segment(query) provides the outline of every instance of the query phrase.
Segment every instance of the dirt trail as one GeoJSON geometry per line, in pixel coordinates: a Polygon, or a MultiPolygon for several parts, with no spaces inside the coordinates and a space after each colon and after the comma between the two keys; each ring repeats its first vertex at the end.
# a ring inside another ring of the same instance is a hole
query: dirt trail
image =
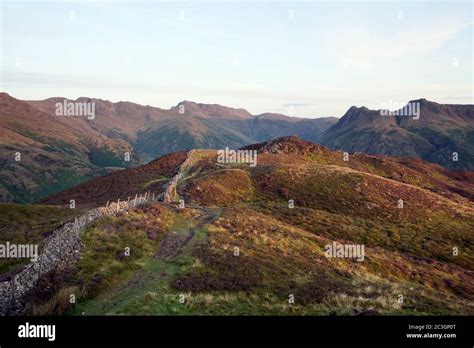
{"type": "Polygon", "coordinates": [[[192,208],[199,210],[201,214],[198,219],[194,227],[190,228],[187,227],[178,229],[169,233],[163,240],[156,254],[156,257],[165,260],[172,259],[177,256],[182,249],[192,240],[196,233],[196,230],[202,228],[206,225],[210,224],[220,217],[221,210],[219,210],[210,208],[194,207],[192,208]]]}
{"type": "MultiPolygon", "coordinates": [[[[212,222],[220,216],[220,209],[217,213],[215,209],[201,207],[194,205],[190,205],[189,207],[198,210],[201,214],[198,219],[195,227],[189,229],[189,226],[177,228],[169,233],[162,242],[159,249],[156,254],[156,257],[163,260],[170,260],[177,256],[180,251],[192,240],[196,233],[196,230],[212,222]]],[[[196,162],[197,159],[195,150],[190,150],[187,154],[184,162],[179,167],[178,173],[169,181],[163,194],[162,199],[165,204],[171,204],[174,198],[178,197],[179,182],[189,178],[186,174],[189,170],[196,162]]]]}
{"type": "Polygon", "coordinates": [[[194,263],[193,249],[207,242],[206,226],[212,223],[221,216],[222,208],[211,208],[191,207],[200,211],[201,215],[195,219],[185,219],[177,222],[177,228],[172,228],[161,244],[156,255],[148,260],[143,267],[132,275],[120,286],[108,289],[97,297],[86,302],[77,312],[89,315],[104,314],[141,314],[145,313],[154,314],[162,314],[169,310],[166,304],[161,306],[159,301],[155,302],[156,308],[149,308],[146,300],[150,295],[157,296],[168,293],[171,281],[194,263]]]}

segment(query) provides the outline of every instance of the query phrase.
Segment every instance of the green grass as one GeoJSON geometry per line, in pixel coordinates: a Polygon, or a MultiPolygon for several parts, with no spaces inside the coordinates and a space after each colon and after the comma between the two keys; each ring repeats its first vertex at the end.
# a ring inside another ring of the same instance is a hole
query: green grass
{"type": "MultiPolygon", "coordinates": [[[[130,234],[141,241],[140,245],[142,249],[134,258],[134,267],[129,262],[127,266],[113,269],[113,274],[107,272],[116,261],[110,257],[111,249],[116,249],[124,245],[122,240],[115,239],[101,247],[104,253],[98,251],[97,247],[88,258],[90,265],[83,262],[79,265],[80,275],[88,274],[90,276],[98,269],[105,275],[106,279],[116,278],[107,282],[97,297],[87,299],[76,306],[72,314],[83,314],[89,315],[102,314],[175,314],[180,308],[184,310],[183,305],[179,303],[179,293],[170,287],[170,282],[174,277],[195,267],[199,267],[199,263],[191,252],[199,245],[206,243],[207,237],[207,231],[203,228],[196,228],[193,237],[184,248],[180,250],[179,254],[171,260],[162,260],[153,256],[160,243],[151,243],[141,234],[139,228],[130,234]]],[[[187,234],[194,227],[194,223],[179,215],[174,215],[170,230],[179,234],[187,234]]],[[[93,238],[97,241],[105,239],[102,234],[97,228],[89,233],[89,238],[93,238]]],[[[129,235],[128,230],[121,234],[120,239],[126,238],[123,234],[129,235]]],[[[128,244],[134,243],[128,240],[128,244]]]]}
{"type": "MultiPolygon", "coordinates": [[[[330,239],[315,236],[301,228],[291,227],[297,225],[290,216],[274,218],[276,212],[253,206],[247,208],[243,205],[234,209],[196,208],[175,211],[156,203],[153,209],[141,208],[121,216],[103,218],[93,224],[83,237],[86,252],[77,266],[77,284],[83,284],[78,301],[71,310],[71,315],[315,315],[351,315],[357,312],[372,309],[383,314],[439,314],[470,313],[472,306],[464,307],[463,296],[457,297],[443,289],[435,289],[431,287],[441,277],[455,282],[456,276],[440,273],[446,271],[441,268],[419,268],[416,263],[405,264],[401,273],[397,268],[402,262],[398,254],[377,253],[368,255],[365,263],[353,263],[347,260],[327,260],[322,253],[324,244],[341,236],[327,235],[330,239]],[[173,232],[185,237],[194,231],[193,237],[174,254],[164,259],[155,257],[157,251],[165,245],[164,240],[173,232]],[[117,255],[126,245],[132,249],[129,257],[121,258],[117,255]],[[155,241],[146,237],[151,227],[160,231],[155,241]],[[416,281],[407,276],[412,272],[423,273],[421,281],[416,281]],[[241,254],[238,258],[232,254],[234,245],[240,248],[241,254]],[[396,302],[399,293],[405,295],[405,302],[401,305],[396,302]],[[288,304],[288,294],[295,294],[296,304],[288,304]],[[101,282],[92,280],[99,274],[101,282]],[[180,295],[184,295],[184,303],[180,302],[180,295]],[[444,301],[445,296],[449,296],[450,301],[444,301]],[[391,260],[394,254],[398,259],[391,260]],[[278,222],[279,218],[287,223],[278,222]]],[[[345,228],[345,237],[354,232],[353,240],[358,240],[357,229],[351,230],[352,219],[323,212],[316,217],[323,223],[334,223],[333,217],[341,218],[336,225],[345,228]]],[[[360,220],[358,229],[366,231],[371,230],[371,222],[360,220]]],[[[298,210],[295,215],[308,216],[309,209],[298,210]]],[[[371,247],[376,240],[370,239],[365,242],[371,247]]],[[[73,286],[65,283],[64,288],[73,286]]]]}
{"type": "Polygon", "coordinates": [[[474,222],[466,218],[451,219],[446,213],[434,213],[427,219],[417,224],[407,222],[401,223],[382,222],[363,218],[346,216],[332,213],[322,210],[299,207],[292,209],[287,209],[285,203],[261,203],[252,207],[257,210],[273,216],[284,222],[292,224],[319,235],[334,239],[348,239],[355,243],[381,247],[388,250],[410,254],[414,256],[422,256],[458,265],[467,269],[474,270],[474,245],[470,243],[466,233],[474,229],[474,222]],[[458,256],[453,256],[452,249],[455,245],[461,251],[458,256]]]}
{"type": "Polygon", "coordinates": [[[77,277],[82,282],[90,283],[96,274],[100,275],[104,279],[92,291],[93,294],[97,293],[106,288],[112,286],[143,266],[148,259],[152,256],[160,240],[163,236],[163,231],[158,231],[156,240],[152,240],[147,237],[147,233],[141,222],[144,217],[143,212],[139,211],[126,216],[120,217],[109,216],[102,218],[91,226],[83,235],[83,242],[85,247],[83,256],[77,266],[78,270],[77,277]],[[130,253],[129,257],[124,255],[126,248],[129,248],[130,253]]]}

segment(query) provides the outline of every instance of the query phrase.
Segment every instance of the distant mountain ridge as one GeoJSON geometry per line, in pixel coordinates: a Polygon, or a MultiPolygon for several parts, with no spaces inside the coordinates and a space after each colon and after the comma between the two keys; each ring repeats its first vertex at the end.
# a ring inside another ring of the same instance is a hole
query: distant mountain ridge
{"type": "Polygon", "coordinates": [[[72,102],[93,102],[95,106],[95,118],[90,120],[86,117],[55,116],[56,103],[66,100],[59,97],[36,101],[23,101],[14,98],[5,93],[0,93],[0,152],[2,159],[0,174],[0,201],[24,203],[29,203],[114,170],[131,167],[148,162],[165,154],[199,148],[217,149],[226,147],[235,148],[292,135],[336,150],[403,157],[409,156],[440,164],[452,170],[474,170],[474,105],[444,105],[421,99],[413,101],[420,104],[420,119],[403,116],[382,116],[380,110],[370,110],[365,107],[351,107],[342,118],[328,117],[313,119],[301,118],[272,113],[253,115],[244,109],[237,109],[215,104],[205,104],[188,101],[181,102],[169,109],[165,109],[128,102],[112,102],[100,99],[81,97],[72,102]],[[21,152],[23,161],[16,162],[13,155],[21,152]],[[458,161],[452,161],[454,152],[458,152],[458,161]],[[130,160],[125,160],[128,152],[130,160]]]}
{"type": "Polygon", "coordinates": [[[93,102],[95,106],[95,116],[92,120],[81,116],[55,116],[56,104],[64,102],[65,98],[56,97],[37,101],[24,101],[13,98],[6,93],[0,93],[0,153],[2,157],[2,167],[0,171],[0,202],[31,203],[43,197],[120,168],[127,168],[148,162],[164,154],[196,148],[238,147],[284,135],[299,134],[310,140],[318,141],[320,134],[338,120],[333,117],[314,119],[305,119],[276,114],[265,114],[254,116],[244,109],[236,109],[215,104],[206,104],[184,101],[168,110],[129,102],[117,102],[85,97],[66,101],[79,103],[93,102]],[[16,162],[13,155],[18,152],[22,154],[22,161],[16,162]],[[130,160],[125,160],[128,152],[130,160]]]}
{"type": "MultiPolygon", "coordinates": [[[[100,99],[88,98],[77,98],[77,102],[90,101],[95,103],[97,116],[93,121],[82,118],[76,121],[83,129],[90,128],[108,137],[127,141],[140,155],[142,162],[146,162],[164,154],[196,148],[240,147],[249,144],[287,135],[299,135],[308,140],[318,142],[322,132],[338,121],[336,117],[326,117],[314,119],[291,117],[285,115],[268,113],[253,115],[244,109],[237,109],[215,104],[205,104],[188,101],[183,101],[172,107],[169,110],[127,102],[114,103],[100,99]]],[[[49,114],[54,114],[55,104],[64,98],[50,98],[42,101],[26,101],[31,105],[49,114]]]]}
{"type": "Polygon", "coordinates": [[[381,154],[391,156],[407,157],[408,156],[421,158],[427,161],[439,164],[453,170],[474,170],[474,105],[440,104],[422,99],[410,101],[409,103],[418,103],[420,112],[419,118],[408,116],[383,116],[380,110],[370,110],[365,107],[351,107],[339,121],[330,127],[322,134],[320,142],[329,148],[353,152],[362,152],[370,154],[381,154]],[[457,153],[457,161],[453,160],[453,153],[457,153]]]}

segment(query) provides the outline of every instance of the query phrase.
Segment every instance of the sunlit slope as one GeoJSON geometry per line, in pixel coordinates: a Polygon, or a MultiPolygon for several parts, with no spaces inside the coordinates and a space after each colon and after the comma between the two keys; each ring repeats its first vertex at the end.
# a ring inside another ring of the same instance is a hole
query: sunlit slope
{"type": "MultiPolygon", "coordinates": [[[[61,274],[53,275],[50,282],[60,279],[61,289],[73,287],[81,296],[74,306],[66,305],[64,310],[76,314],[245,314],[270,315],[315,314],[474,314],[474,252],[473,248],[474,212],[471,199],[474,192],[470,175],[450,172],[438,166],[418,160],[356,154],[344,160],[343,154],[293,137],[288,137],[248,147],[257,152],[257,165],[252,167],[244,163],[218,163],[216,150],[195,150],[196,159],[178,182],[178,193],[186,208],[156,202],[126,214],[99,219],[84,235],[84,257],[65,280],[61,274]],[[325,248],[333,243],[364,246],[364,257],[326,257],[325,248]],[[123,249],[131,247],[130,256],[124,256],[123,249]]],[[[47,299],[33,299],[38,312],[50,313],[62,300],[60,288],[47,299]]],[[[170,176],[183,161],[177,159],[168,168],[170,176]]]]}

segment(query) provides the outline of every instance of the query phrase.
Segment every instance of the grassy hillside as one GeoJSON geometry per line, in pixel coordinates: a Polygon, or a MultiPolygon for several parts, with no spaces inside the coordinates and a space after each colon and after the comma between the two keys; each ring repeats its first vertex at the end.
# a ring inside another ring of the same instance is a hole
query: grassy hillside
{"type": "Polygon", "coordinates": [[[245,206],[236,209],[202,208],[193,207],[178,211],[158,203],[125,216],[104,219],[91,227],[84,240],[87,251],[75,270],[75,276],[65,280],[63,275],[57,274],[49,281],[69,290],[60,297],[61,291],[51,294],[47,301],[34,300],[35,314],[46,313],[51,309],[64,308],[71,314],[95,315],[100,314],[209,314],[226,315],[249,314],[261,315],[336,314],[357,314],[369,310],[384,314],[474,314],[472,272],[455,265],[428,258],[416,257],[367,244],[366,259],[363,263],[342,259],[335,260],[324,257],[323,246],[335,240],[348,240],[320,235],[245,206]],[[78,295],[78,304],[61,306],[57,302],[68,301],[70,292],[78,295]],[[124,247],[130,247],[130,256],[123,256],[124,247]],[[289,295],[294,295],[295,304],[288,303],[289,295]],[[404,303],[398,303],[399,295],[403,295],[404,303]]]}
{"type": "Polygon", "coordinates": [[[339,159],[341,154],[292,138],[254,146],[259,152],[257,166],[217,163],[215,152],[200,151],[198,159],[179,182],[178,193],[187,203],[184,209],[161,203],[154,203],[119,216],[99,219],[84,234],[84,256],[74,269],[46,277],[43,284],[54,284],[48,292],[31,293],[32,313],[41,314],[47,313],[84,315],[107,314],[208,314],[227,315],[250,314],[260,315],[407,314],[425,315],[440,314],[474,314],[474,256],[472,233],[474,229],[474,208],[471,199],[473,191],[470,178],[460,177],[429,164],[403,160],[359,155],[346,162],[339,159]],[[362,244],[366,250],[362,261],[351,258],[327,258],[325,248],[335,242],[342,244],[362,244]],[[78,301],[72,306],[68,301],[70,292],[76,294],[78,301]],[[401,209],[397,204],[400,198],[405,202],[401,209]]]}

